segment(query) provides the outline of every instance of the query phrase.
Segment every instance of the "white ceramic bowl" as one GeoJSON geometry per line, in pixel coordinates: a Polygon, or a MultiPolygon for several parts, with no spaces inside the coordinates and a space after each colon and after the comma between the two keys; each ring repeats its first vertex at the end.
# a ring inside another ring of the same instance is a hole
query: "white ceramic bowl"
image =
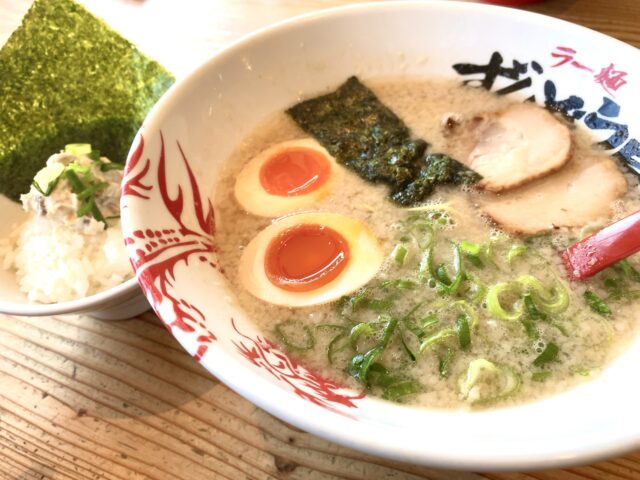
{"type": "MultiPolygon", "coordinates": [[[[149,304],[134,277],[117,286],[96,294],[75,300],[50,304],[29,303],[25,294],[20,291],[14,272],[0,269],[0,313],[25,316],[46,316],[66,314],[78,314],[82,313],[106,320],[114,320],[130,318],[149,309],[149,304]]],[[[0,194],[0,210],[2,214],[2,222],[0,226],[0,238],[5,238],[9,236],[14,225],[18,224],[26,219],[26,215],[19,204],[11,201],[0,194]]]]}
{"type": "Polygon", "coordinates": [[[564,100],[580,127],[595,126],[594,136],[602,140],[611,136],[611,121],[628,126],[628,136],[618,148],[633,161],[635,143],[628,143],[640,129],[639,117],[640,57],[636,49],[593,31],[550,18],[509,9],[464,3],[419,1],[357,5],[311,14],[264,29],[229,46],[171,89],[149,115],[130,152],[125,175],[122,218],[129,251],[139,281],[153,307],[186,350],[226,384],[267,411],[303,429],[356,449],[409,462],[459,469],[493,470],[546,468],[591,461],[640,446],[639,383],[640,343],[636,340],[631,349],[595,380],[558,396],[522,406],[477,412],[418,409],[392,404],[343,389],[299,365],[262,336],[237,305],[217,264],[214,219],[216,206],[210,204],[222,164],[238,142],[267,116],[305,97],[327,91],[355,73],[362,78],[406,74],[484,80],[496,90],[505,88],[521,100],[534,95],[537,102],[564,100]],[[469,64],[454,70],[452,64],[469,64]]]}

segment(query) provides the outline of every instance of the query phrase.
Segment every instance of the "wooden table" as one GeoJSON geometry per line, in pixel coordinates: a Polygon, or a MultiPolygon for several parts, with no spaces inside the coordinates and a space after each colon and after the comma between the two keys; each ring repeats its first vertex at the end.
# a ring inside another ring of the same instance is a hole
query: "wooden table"
{"type": "MultiPolygon", "coordinates": [[[[87,317],[19,318],[0,316],[0,479],[187,479],[192,480],[222,478],[229,479],[454,479],[640,479],[640,452],[586,466],[564,470],[517,473],[464,473],[436,470],[384,460],[341,447],[287,425],[267,414],[225,387],[189,357],[151,312],[129,321],[103,322],[87,317]]],[[[240,35],[274,21],[314,9],[348,3],[338,0],[85,0],[87,6],[181,77],[219,48],[240,35]]],[[[640,0],[550,0],[527,9],[578,22],[640,47],[640,0]]],[[[0,0],[0,43],[4,42],[28,7],[29,0],[0,0]]]]}

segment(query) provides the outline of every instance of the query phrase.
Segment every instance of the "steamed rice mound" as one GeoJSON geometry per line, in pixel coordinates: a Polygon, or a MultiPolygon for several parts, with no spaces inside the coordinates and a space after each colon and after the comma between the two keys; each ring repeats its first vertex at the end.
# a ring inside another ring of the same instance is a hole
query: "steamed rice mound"
{"type": "Polygon", "coordinates": [[[101,222],[91,220],[91,224],[82,232],[68,228],[46,218],[35,217],[25,223],[22,229],[15,232],[11,239],[0,244],[0,255],[3,259],[3,269],[15,268],[21,291],[26,293],[30,302],[53,303],[81,298],[118,285],[131,276],[131,269],[127,257],[119,222],[105,231],[101,222]]]}
{"type": "Polygon", "coordinates": [[[69,149],[48,158],[46,167],[38,172],[29,191],[21,196],[22,208],[31,215],[29,219],[15,229],[9,239],[0,239],[0,267],[14,271],[21,291],[26,294],[30,302],[50,303],[67,301],[85,297],[116,286],[133,275],[126,252],[119,217],[120,184],[122,180],[122,170],[86,144],[72,144],[69,149]]]}

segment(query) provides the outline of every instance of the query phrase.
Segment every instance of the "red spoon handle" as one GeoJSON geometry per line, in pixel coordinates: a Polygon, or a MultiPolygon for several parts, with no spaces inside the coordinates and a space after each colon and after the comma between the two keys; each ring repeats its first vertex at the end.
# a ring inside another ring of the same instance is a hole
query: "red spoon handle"
{"type": "Polygon", "coordinates": [[[565,250],[561,254],[566,266],[569,277],[573,280],[581,280],[591,276],[611,265],[635,253],[640,251],[640,210],[610,225],[588,237],[572,245],[565,250]]]}

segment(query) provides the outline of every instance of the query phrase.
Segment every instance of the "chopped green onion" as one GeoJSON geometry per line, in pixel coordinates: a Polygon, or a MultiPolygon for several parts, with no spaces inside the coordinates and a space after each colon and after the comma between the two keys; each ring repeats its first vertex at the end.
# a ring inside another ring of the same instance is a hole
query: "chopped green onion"
{"type": "Polygon", "coordinates": [[[531,318],[532,317],[528,317],[524,316],[519,319],[523,326],[528,337],[533,340],[537,340],[539,337],[539,333],[531,318]]]}
{"type": "Polygon", "coordinates": [[[598,295],[591,291],[588,290],[584,292],[583,296],[585,300],[591,309],[593,311],[603,316],[609,316],[612,312],[610,308],[598,295]]]}
{"type": "Polygon", "coordinates": [[[34,179],[31,184],[39,193],[45,197],[49,197],[58,184],[60,179],[64,173],[64,169],[55,179],[49,182],[47,186],[46,190],[43,191],[38,182],[34,179]]]}
{"type": "Polygon", "coordinates": [[[521,285],[517,282],[503,282],[495,285],[490,288],[486,297],[487,309],[492,316],[500,320],[504,320],[513,321],[519,319],[522,315],[524,310],[522,302],[517,301],[515,302],[511,311],[506,310],[502,305],[500,299],[500,295],[504,293],[510,293],[520,295],[521,291],[521,285]]]}
{"type": "Polygon", "coordinates": [[[377,358],[384,350],[384,346],[380,345],[363,354],[359,354],[354,356],[351,361],[348,368],[348,373],[366,386],[369,386],[368,373],[371,366],[377,358]]]}
{"type": "Polygon", "coordinates": [[[470,294],[469,299],[473,302],[479,302],[484,300],[486,295],[487,290],[483,283],[478,280],[474,275],[467,271],[465,274],[466,280],[470,283],[470,287],[468,291],[470,294]]]}
{"type": "Polygon", "coordinates": [[[86,166],[81,164],[76,161],[74,161],[67,165],[67,169],[77,173],[80,173],[84,175],[89,175],[92,180],[93,176],[91,172],[91,168],[90,166],[86,166]]]}
{"type": "Polygon", "coordinates": [[[393,281],[392,284],[395,288],[402,290],[407,290],[414,289],[418,286],[417,285],[414,281],[406,279],[400,279],[393,281]]]}
{"type": "Polygon", "coordinates": [[[468,349],[471,343],[471,338],[469,324],[466,315],[462,314],[458,316],[456,324],[456,329],[459,343],[460,347],[464,350],[468,349]]]}
{"type": "Polygon", "coordinates": [[[357,351],[357,344],[358,340],[361,335],[365,335],[366,337],[370,337],[373,332],[371,325],[367,323],[359,323],[353,327],[350,331],[349,336],[349,341],[352,348],[357,351]]]}
{"type": "Polygon", "coordinates": [[[431,225],[425,222],[420,222],[418,223],[413,223],[411,229],[414,238],[420,249],[426,249],[434,243],[435,236],[435,232],[431,225]]]}
{"type": "Polygon", "coordinates": [[[435,313],[432,313],[420,320],[420,326],[422,330],[426,330],[430,328],[432,326],[438,323],[439,323],[439,319],[435,313]]]}
{"type": "Polygon", "coordinates": [[[345,296],[341,297],[337,304],[339,312],[343,316],[345,315],[347,310],[356,311],[364,304],[366,299],[370,293],[370,290],[367,288],[363,288],[357,293],[350,296],[345,296]]]}
{"type": "Polygon", "coordinates": [[[565,327],[556,322],[550,322],[551,326],[552,326],[558,330],[563,336],[568,337],[570,336],[569,333],[565,327]]]}
{"type": "Polygon", "coordinates": [[[615,264],[614,266],[620,268],[626,277],[636,282],[640,282],[640,273],[631,265],[627,259],[623,259],[615,264]]]}
{"type": "Polygon", "coordinates": [[[426,283],[433,275],[431,264],[433,251],[431,247],[428,247],[423,253],[420,261],[418,267],[418,277],[422,283],[426,283]]]}
{"type": "Polygon", "coordinates": [[[393,301],[390,297],[385,299],[369,299],[365,300],[364,304],[367,308],[376,312],[385,312],[389,310],[393,305],[393,301]]]}
{"type": "Polygon", "coordinates": [[[451,328],[445,328],[428,337],[424,340],[422,342],[419,349],[419,352],[422,353],[434,345],[439,343],[450,337],[457,336],[457,332],[451,328]]]}
{"type": "Polygon", "coordinates": [[[475,309],[467,302],[463,300],[459,300],[450,305],[452,308],[459,309],[462,313],[466,315],[469,321],[469,325],[470,329],[475,328],[478,322],[478,315],[475,309]]]}
{"type": "Polygon", "coordinates": [[[540,367],[555,360],[557,357],[559,352],[559,348],[555,343],[549,342],[546,346],[542,353],[533,361],[533,365],[540,367]]]}
{"type": "Polygon", "coordinates": [[[446,286],[450,286],[452,282],[449,276],[445,265],[444,264],[440,264],[436,269],[436,277],[440,283],[446,285],[446,286]]]}
{"type": "Polygon", "coordinates": [[[383,389],[388,387],[394,383],[398,382],[398,379],[391,375],[389,371],[385,367],[379,363],[373,363],[369,369],[369,375],[368,377],[371,385],[382,387],[383,389]]]}
{"type": "Polygon", "coordinates": [[[417,358],[416,356],[406,343],[406,341],[404,337],[401,333],[400,337],[401,343],[405,352],[409,357],[412,362],[415,362],[417,358]]]}
{"type": "Polygon", "coordinates": [[[464,240],[460,242],[460,250],[471,263],[475,266],[479,268],[483,268],[484,264],[482,260],[483,248],[481,244],[474,243],[464,240]]]}
{"type": "Polygon", "coordinates": [[[93,197],[98,193],[108,187],[109,184],[106,182],[98,182],[91,185],[86,188],[81,192],[77,194],[78,200],[89,200],[93,197]]]}
{"type": "Polygon", "coordinates": [[[78,156],[81,155],[87,155],[92,152],[92,148],[90,144],[84,143],[75,143],[71,144],[67,144],[64,148],[64,152],[70,154],[78,156]]]}
{"type": "Polygon", "coordinates": [[[522,381],[520,375],[512,368],[506,365],[497,365],[485,359],[481,358],[470,362],[466,372],[460,378],[458,382],[459,391],[462,397],[474,405],[484,405],[504,399],[514,394],[520,388],[522,381]],[[483,384],[487,385],[496,381],[500,383],[488,393],[482,391],[479,387],[483,384]]]}
{"type": "Polygon", "coordinates": [[[537,306],[549,313],[562,313],[569,307],[569,293],[567,288],[558,280],[553,288],[553,292],[547,290],[540,280],[531,275],[523,275],[518,278],[518,282],[531,294],[533,299],[537,306]]]}
{"type": "Polygon", "coordinates": [[[526,245],[522,244],[515,244],[517,245],[512,245],[507,255],[507,261],[510,266],[512,265],[514,260],[526,252],[528,248],[526,245]]]}
{"type": "Polygon", "coordinates": [[[385,350],[398,324],[398,320],[392,317],[386,324],[384,329],[382,338],[379,344],[365,353],[356,355],[352,359],[348,368],[348,373],[366,386],[369,386],[368,373],[371,366],[382,352],[385,350]]]}
{"type": "Polygon", "coordinates": [[[406,258],[408,252],[407,248],[403,245],[401,244],[397,244],[391,254],[395,261],[397,265],[401,266],[403,265],[406,258]]]}
{"type": "Polygon", "coordinates": [[[458,289],[462,281],[463,275],[463,268],[462,257],[460,253],[460,249],[458,245],[454,244],[453,247],[453,267],[456,272],[455,276],[453,280],[449,286],[443,288],[444,292],[448,294],[454,294],[458,289]]]}
{"type": "Polygon", "coordinates": [[[553,372],[547,371],[544,371],[540,372],[536,372],[532,373],[531,377],[532,381],[539,382],[543,382],[550,377],[551,377],[552,373],[553,372]]]}
{"type": "Polygon", "coordinates": [[[467,255],[476,256],[480,256],[482,249],[482,245],[480,244],[470,242],[466,240],[462,240],[460,243],[460,248],[461,252],[467,255]]]}
{"type": "Polygon", "coordinates": [[[529,318],[534,321],[540,320],[545,321],[548,319],[547,314],[538,310],[532,298],[530,293],[526,293],[523,295],[523,299],[525,310],[529,318]]]}
{"type": "Polygon", "coordinates": [[[277,337],[285,346],[291,349],[303,351],[312,349],[315,345],[315,337],[310,327],[306,325],[301,326],[299,322],[292,320],[286,321],[276,325],[274,330],[277,337]],[[295,341],[290,339],[290,334],[284,330],[293,327],[301,327],[306,337],[304,344],[295,343],[295,341]]]}
{"type": "Polygon", "coordinates": [[[420,385],[414,380],[405,380],[393,384],[384,389],[383,396],[384,399],[392,401],[398,401],[402,397],[419,392],[421,389],[420,385]]]}
{"type": "Polygon", "coordinates": [[[447,295],[456,293],[462,282],[464,274],[463,269],[462,258],[459,245],[453,243],[453,267],[456,273],[454,279],[451,280],[444,265],[440,264],[436,270],[433,264],[433,245],[430,245],[425,251],[421,259],[418,270],[419,277],[423,283],[430,279],[435,281],[440,292],[447,295]]]}
{"type": "Polygon", "coordinates": [[[385,367],[378,363],[374,363],[370,365],[368,378],[370,386],[374,386],[382,388],[383,392],[383,398],[392,401],[398,401],[403,397],[410,394],[417,393],[421,388],[419,384],[414,380],[396,376],[391,374],[385,367]]]}
{"type": "Polygon", "coordinates": [[[424,302],[419,302],[406,314],[402,317],[402,321],[406,328],[412,333],[420,340],[424,335],[424,327],[415,325],[410,322],[411,318],[416,311],[422,306],[424,302]]]}
{"type": "Polygon", "coordinates": [[[330,365],[333,365],[333,358],[334,354],[349,347],[348,338],[348,327],[343,325],[327,324],[319,324],[315,326],[316,333],[323,330],[337,330],[338,332],[332,339],[327,346],[327,359],[330,365]],[[340,341],[346,339],[342,345],[339,345],[340,341]]]}
{"type": "Polygon", "coordinates": [[[348,335],[345,331],[337,335],[332,339],[327,348],[327,357],[329,364],[333,365],[335,352],[336,353],[343,350],[350,344],[346,341],[343,345],[339,345],[339,342],[344,339],[348,339],[348,335]]]}
{"type": "Polygon", "coordinates": [[[440,378],[447,378],[450,373],[450,368],[451,362],[454,356],[454,350],[448,347],[445,352],[444,356],[438,356],[439,363],[438,367],[440,378]]]}
{"type": "Polygon", "coordinates": [[[103,223],[105,230],[108,226],[106,220],[96,203],[96,195],[108,187],[108,183],[97,180],[91,171],[90,167],[84,166],[74,161],[69,164],[63,171],[60,176],[68,181],[72,191],[77,197],[79,201],[79,206],[76,214],[79,218],[88,214],[92,215],[94,219],[103,223]],[[78,176],[82,174],[82,179],[78,176]]]}

